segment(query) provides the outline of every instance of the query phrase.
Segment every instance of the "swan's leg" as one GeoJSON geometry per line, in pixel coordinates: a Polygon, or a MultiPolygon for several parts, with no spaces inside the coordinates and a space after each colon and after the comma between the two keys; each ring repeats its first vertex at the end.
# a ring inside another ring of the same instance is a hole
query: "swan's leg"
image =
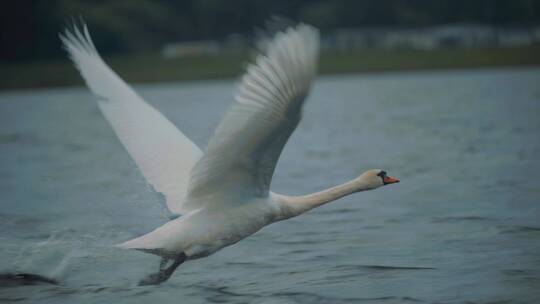
{"type": "Polygon", "coordinates": [[[146,278],[140,281],[139,284],[140,286],[145,285],[156,285],[161,283],[169,279],[172,274],[176,269],[179,266],[186,260],[187,256],[183,253],[181,253],[174,259],[172,264],[169,267],[165,268],[166,264],[170,259],[166,258],[162,258],[160,264],[160,268],[159,272],[150,275],[146,278]]]}
{"type": "Polygon", "coordinates": [[[170,259],[168,258],[166,258],[162,257],[160,263],[159,268],[161,272],[165,267],[166,266],[170,259]]]}
{"type": "Polygon", "coordinates": [[[165,280],[167,280],[177,268],[179,266],[186,260],[187,256],[183,252],[177,256],[174,260],[172,264],[167,268],[163,270],[166,276],[165,280]]]}

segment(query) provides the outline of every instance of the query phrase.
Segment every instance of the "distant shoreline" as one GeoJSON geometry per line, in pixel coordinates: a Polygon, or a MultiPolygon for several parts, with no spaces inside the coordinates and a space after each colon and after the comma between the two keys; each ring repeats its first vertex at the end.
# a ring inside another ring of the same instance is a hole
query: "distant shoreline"
{"type": "MultiPolygon", "coordinates": [[[[369,49],[341,52],[331,52],[322,54],[319,68],[320,74],[337,74],[429,70],[461,69],[472,68],[516,66],[531,66],[540,65],[540,45],[512,48],[476,49],[450,49],[426,51],[414,50],[385,50],[369,49]]],[[[120,56],[104,59],[118,74],[128,82],[135,83],[167,82],[172,81],[235,78],[242,74],[251,56],[243,53],[214,56],[201,56],[185,58],[166,59],[156,54],[120,56]]],[[[51,62],[11,63],[0,63],[0,90],[73,86],[84,83],[71,63],[66,59],[61,61],[51,62]]]]}

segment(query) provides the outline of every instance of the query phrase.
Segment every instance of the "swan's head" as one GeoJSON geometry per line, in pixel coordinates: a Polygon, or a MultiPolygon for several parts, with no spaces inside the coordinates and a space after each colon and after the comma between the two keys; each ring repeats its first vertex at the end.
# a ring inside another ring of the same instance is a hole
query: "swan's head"
{"type": "Polygon", "coordinates": [[[399,180],[393,177],[387,175],[386,171],[379,169],[372,169],[365,172],[361,175],[357,179],[360,184],[366,189],[375,189],[385,185],[393,184],[399,182],[399,180]]]}

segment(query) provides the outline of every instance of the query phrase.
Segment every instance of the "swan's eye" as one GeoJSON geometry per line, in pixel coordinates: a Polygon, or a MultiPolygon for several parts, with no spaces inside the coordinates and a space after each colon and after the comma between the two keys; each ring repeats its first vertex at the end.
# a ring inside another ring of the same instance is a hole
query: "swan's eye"
{"type": "Polygon", "coordinates": [[[379,177],[383,178],[388,174],[384,171],[382,171],[378,173],[377,176],[381,176],[379,177]]]}

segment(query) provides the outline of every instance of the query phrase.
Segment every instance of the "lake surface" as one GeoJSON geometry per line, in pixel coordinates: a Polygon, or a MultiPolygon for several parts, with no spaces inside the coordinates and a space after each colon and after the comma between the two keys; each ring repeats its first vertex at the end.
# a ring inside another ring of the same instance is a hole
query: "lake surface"
{"type": "MultiPolygon", "coordinates": [[[[162,198],[148,186],[102,116],[87,88],[57,89],[0,93],[0,273],[33,273],[56,279],[60,285],[42,284],[23,287],[18,280],[0,279],[0,301],[21,301],[49,303],[257,303],[540,303],[540,84],[540,69],[491,69],[487,70],[336,76],[319,78],[305,107],[304,118],[283,152],[272,186],[277,193],[307,194],[348,180],[371,168],[382,168],[400,179],[402,183],[350,196],[293,219],[268,226],[256,234],[205,259],[187,262],[164,285],[137,287],[138,280],[157,270],[159,258],[148,254],[116,249],[112,245],[143,234],[167,221],[162,198]]],[[[204,147],[234,93],[235,81],[204,81],[136,86],[136,90],[163,113],[200,146],[204,147]]]]}

